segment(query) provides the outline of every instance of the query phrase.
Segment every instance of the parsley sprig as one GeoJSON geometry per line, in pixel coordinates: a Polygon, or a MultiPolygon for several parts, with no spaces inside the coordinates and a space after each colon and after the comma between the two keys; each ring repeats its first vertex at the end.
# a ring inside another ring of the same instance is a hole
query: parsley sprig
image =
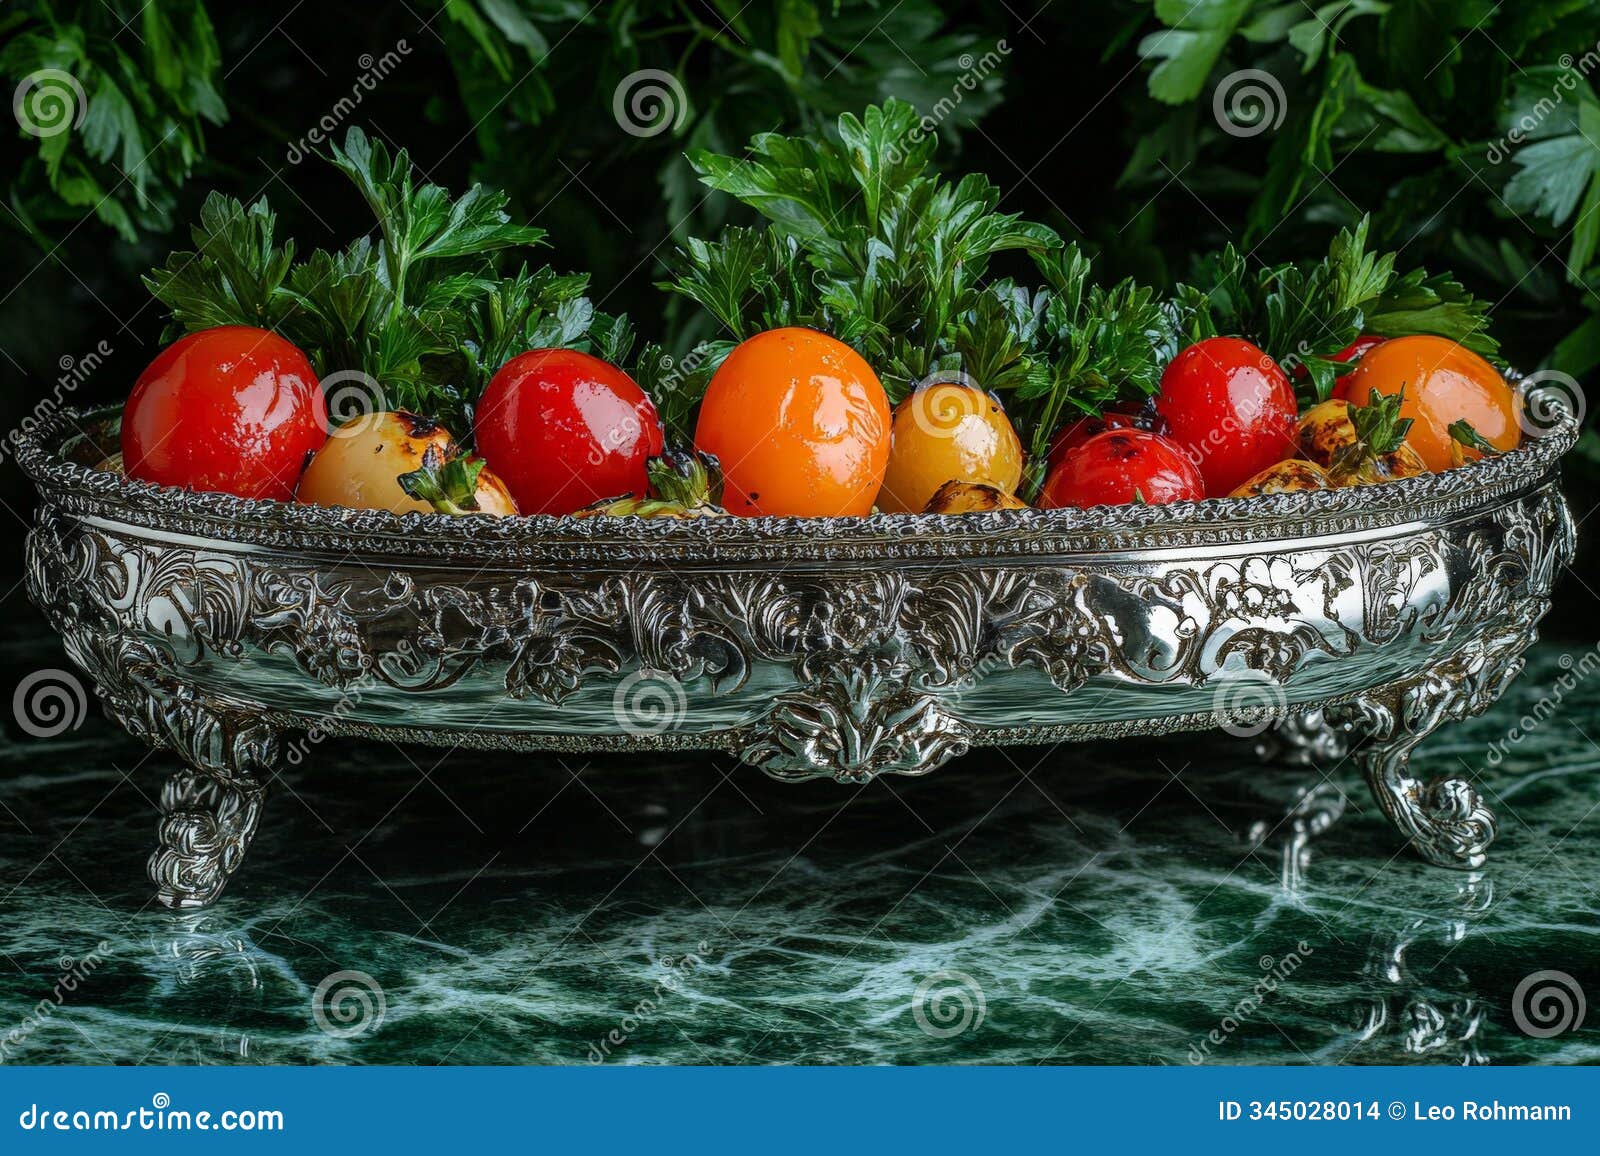
{"type": "Polygon", "coordinates": [[[304,350],[321,376],[347,369],[369,374],[378,382],[387,407],[427,414],[464,436],[470,430],[470,408],[496,370],[514,353],[541,346],[577,347],[616,362],[625,358],[634,336],[626,319],[597,312],[585,296],[588,276],[523,265],[502,273],[507,253],[543,243],[544,230],[511,221],[505,194],[477,184],[457,198],[438,185],[415,180],[411,159],[352,127],[328,159],[352,182],[375,216],[376,230],[336,250],[317,249],[298,261],[293,240],[278,240],[276,218],[265,197],[249,205],[214,192],[206,200],[192,235],[194,249],[175,253],[144,278],[149,291],[169,309],[176,333],[232,323],[273,329],[304,350]]]}
{"type": "Polygon", "coordinates": [[[911,106],[894,100],[857,116],[842,116],[833,137],[757,135],[744,157],[696,152],[689,157],[704,183],[741,201],[768,220],[763,228],[727,228],[716,242],[691,238],[679,248],[664,288],[699,304],[721,331],[695,351],[693,373],[668,375],[673,394],[662,408],[681,436],[695,401],[729,348],[764,328],[798,324],[828,332],[858,350],[877,371],[893,401],[934,370],[960,370],[1005,399],[1030,455],[1021,496],[1038,491],[1051,435],[1063,422],[1156,391],[1165,364],[1182,346],[1213,335],[1243,335],[1290,369],[1303,367],[1305,401],[1325,399],[1345,366],[1330,359],[1359,335],[1438,334],[1491,356],[1497,348],[1486,330],[1486,306],[1450,278],[1397,270],[1395,255],[1371,251],[1367,220],[1338,234],[1321,260],[1267,266],[1230,246],[1209,256],[1167,297],[1128,279],[1105,288],[1095,281],[1092,259],[1045,226],[996,211],[1000,192],[980,175],[943,179],[932,168],[934,145],[911,106]],[[1003,255],[1031,258],[1032,276],[990,278],[992,260],[1003,255]]]}
{"type": "Polygon", "coordinates": [[[1428,334],[1450,338],[1485,356],[1495,356],[1499,347],[1488,331],[1487,303],[1475,298],[1450,276],[1432,276],[1419,269],[1397,274],[1394,254],[1376,254],[1368,248],[1369,221],[1364,217],[1354,228],[1341,230],[1334,238],[1325,259],[1276,266],[1254,265],[1231,245],[1199,261],[1190,280],[1174,292],[1174,312],[1186,342],[1216,335],[1243,336],[1287,368],[1304,367],[1306,401],[1326,400],[1337,376],[1350,368],[1330,358],[1364,333],[1385,337],[1428,334]]]}
{"type": "Polygon", "coordinates": [[[742,158],[696,150],[689,158],[703,183],[752,207],[770,222],[764,229],[729,228],[715,244],[692,238],[678,252],[671,278],[660,287],[697,301],[735,341],[774,326],[804,325],[830,333],[860,351],[875,368],[893,399],[903,396],[917,379],[955,362],[950,342],[956,325],[973,314],[990,294],[984,284],[992,257],[1007,251],[1043,253],[1061,245],[1053,229],[996,210],[1001,192],[980,174],[947,181],[930,170],[936,140],[921,130],[919,113],[908,103],[892,100],[837,120],[837,138],[758,134],[742,158]]]}

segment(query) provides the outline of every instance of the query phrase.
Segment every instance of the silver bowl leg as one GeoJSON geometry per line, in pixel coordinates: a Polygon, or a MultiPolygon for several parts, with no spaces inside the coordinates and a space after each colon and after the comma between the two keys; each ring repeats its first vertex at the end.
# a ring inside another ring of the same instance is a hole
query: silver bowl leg
{"type": "Polygon", "coordinates": [[[1487,862],[1487,851],[1496,836],[1496,819],[1478,792],[1465,777],[1443,776],[1426,783],[1409,771],[1409,756],[1424,734],[1407,734],[1398,739],[1371,743],[1357,751],[1355,757],[1380,808],[1423,858],[1437,865],[1466,870],[1481,868],[1487,862]]]}
{"type": "Polygon", "coordinates": [[[1256,755],[1264,762],[1302,766],[1336,763],[1348,754],[1350,738],[1344,729],[1329,722],[1319,708],[1287,716],[1262,734],[1255,744],[1256,755]]]}
{"type": "Polygon", "coordinates": [[[1482,867],[1496,830],[1495,818],[1471,784],[1459,777],[1442,777],[1426,783],[1409,773],[1409,754],[1433,727],[1413,731],[1402,725],[1397,731],[1389,723],[1394,703],[1373,701],[1366,716],[1372,737],[1351,752],[1352,738],[1346,729],[1330,724],[1319,709],[1288,717],[1257,741],[1256,752],[1266,762],[1295,765],[1335,765],[1348,755],[1361,770],[1379,807],[1422,857],[1438,865],[1463,869],[1482,867]]]}
{"type": "Polygon", "coordinates": [[[165,907],[180,910],[202,908],[216,901],[241,863],[257,828],[269,779],[282,753],[281,734],[273,727],[249,715],[225,709],[183,692],[171,696],[148,691],[143,718],[188,764],[173,773],[162,788],[158,848],[149,858],[148,873],[158,889],[156,899],[165,907]]]}
{"type": "Polygon", "coordinates": [[[149,859],[148,872],[158,889],[156,899],[164,906],[178,911],[208,906],[218,898],[242,860],[256,829],[265,794],[257,784],[244,785],[213,774],[185,768],[174,772],[163,786],[160,802],[162,814],[158,832],[159,846],[149,859]]]}
{"type": "Polygon", "coordinates": [[[1530,598],[1515,605],[1508,620],[1467,641],[1463,646],[1410,676],[1326,708],[1326,717],[1351,729],[1358,743],[1353,753],[1380,808],[1423,857],[1434,864],[1461,869],[1482,868],[1497,830],[1494,816],[1468,778],[1448,774],[1426,783],[1411,773],[1408,760],[1416,745],[1445,722],[1480,714],[1497,701],[1524,666],[1523,653],[1535,639],[1537,622],[1548,604],[1544,598],[1530,598]]]}

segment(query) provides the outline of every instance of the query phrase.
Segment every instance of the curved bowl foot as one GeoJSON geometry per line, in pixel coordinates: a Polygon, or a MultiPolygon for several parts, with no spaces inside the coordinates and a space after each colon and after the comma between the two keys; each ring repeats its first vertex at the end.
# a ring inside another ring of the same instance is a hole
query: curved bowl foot
{"type": "Polygon", "coordinates": [[[242,784],[208,773],[184,767],[172,774],[162,789],[160,802],[162,815],[158,830],[159,848],[150,857],[148,869],[151,880],[157,885],[156,901],[172,910],[194,910],[215,902],[242,861],[258,825],[266,790],[255,783],[242,784]]]}

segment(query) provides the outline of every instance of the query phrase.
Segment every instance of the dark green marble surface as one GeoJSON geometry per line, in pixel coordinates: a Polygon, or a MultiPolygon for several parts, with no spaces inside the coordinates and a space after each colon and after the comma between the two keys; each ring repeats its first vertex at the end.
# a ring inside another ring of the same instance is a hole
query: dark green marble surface
{"type": "MultiPolygon", "coordinates": [[[[150,907],[144,872],[167,755],[152,755],[99,716],[48,742],[20,735],[8,714],[0,767],[0,1040],[5,1063],[296,1063],[869,1062],[1328,1063],[1592,1062],[1600,1058],[1600,1018],[1549,1039],[1523,1034],[1511,1009],[1517,983],[1535,971],[1564,970],[1600,1001],[1600,748],[1600,674],[1578,684],[1517,743],[1506,736],[1589,644],[1541,645],[1525,677],[1493,714],[1436,734],[1418,756],[1430,771],[1478,770],[1502,820],[1490,869],[1470,876],[1427,867],[1406,853],[1347,765],[1322,772],[1258,766],[1243,743],[1221,737],[977,753],[927,778],[854,787],[778,784],[724,760],[505,756],[329,741],[283,780],[244,870],[215,909],[183,918],[150,907]],[[354,1035],[341,1033],[360,1024],[358,1001],[318,1001],[318,984],[339,971],[366,972],[382,990],[382,1016],[354,1035]],[[54,1001],[63,966],[86,977],[54,1001]]],[[[11,676],[65,663],[58,645],[36,626],[12,623],[4,659],[11,676]]]]}

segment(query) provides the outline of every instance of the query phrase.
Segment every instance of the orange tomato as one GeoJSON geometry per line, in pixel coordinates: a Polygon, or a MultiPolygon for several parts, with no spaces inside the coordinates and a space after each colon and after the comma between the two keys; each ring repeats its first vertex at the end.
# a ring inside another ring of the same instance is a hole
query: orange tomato
{"type": "Polygon", "coordinates": [[[892,446],[885,478],[877,503],[884,512],[921,512],[941,486],[950,481],[990,485],[1010,495],[1021,481],[1023,454],[1020,441],[997,400],[980,388],[946,381],[922,387],[903,400],[894,410],[892,446]]]}
{"type": "Polygon", "coordinates": [[[855,351],[830,336],[804,328],[781,328],[760,333],[734,348],[716,372],[701,405],[694,441],[697,450],[717,456],[725,475],[724,508],[738,515],[826,516],[870,514],[884,476],[890,448],[890,412],[886,394],[871,367],[855,351]]]}
{"type": "Polygon", "coordinates": [[[1516,395],[1500,374],[1486,360],[1457,343],[1435,336],[1412,336],[1388,340],[1367,352],[1353,371],[1341,378],[1334,395],[1356,405],[1366,405],[1373,388],[1382,394],[1394,394],[1405,388],[1402,416],[1414,420],[1406,440],[1434,473],[1449,469],[1463,460],[1480,456],[1476,450],[1465,449],[1450,436],[1447,428],[1455,421],[1466,419],[1490,444],[1503,451],[1515,449],[1520,438],[1516,395]]]}

